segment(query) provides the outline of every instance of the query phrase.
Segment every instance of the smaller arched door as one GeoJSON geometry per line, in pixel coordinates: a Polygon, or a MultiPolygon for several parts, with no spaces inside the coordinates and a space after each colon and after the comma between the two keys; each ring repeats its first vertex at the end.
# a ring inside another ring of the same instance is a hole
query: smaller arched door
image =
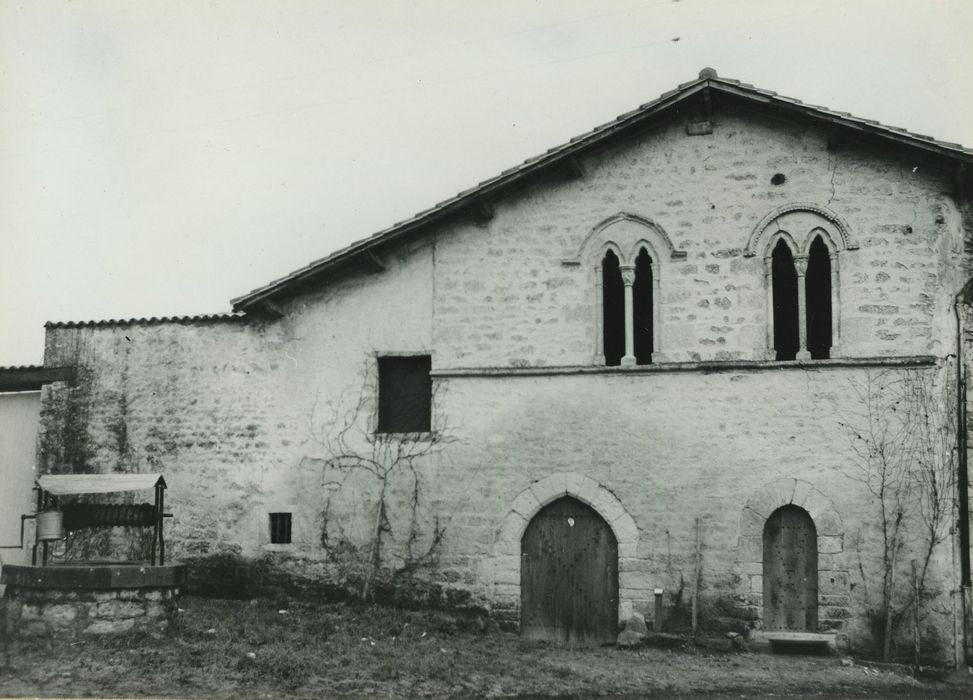
{"type": "Polygon", "coordinates": [[[818,579],[816,526],[807,511],[795,505],[785,505],[773,512],[764,525],[763,536],[763,629],[818,632],[818,579]]]}
{"type": "Polygon", "coordinates": [[[618,598],[618,556],[617,541],[610,527],[600,515],[590,507],[571,497],[564,497],[542,508],[528,524],[521,542],[521,633],[528,638],[584,644],[598,644],[615,641],[617,633],[618,598]]]}

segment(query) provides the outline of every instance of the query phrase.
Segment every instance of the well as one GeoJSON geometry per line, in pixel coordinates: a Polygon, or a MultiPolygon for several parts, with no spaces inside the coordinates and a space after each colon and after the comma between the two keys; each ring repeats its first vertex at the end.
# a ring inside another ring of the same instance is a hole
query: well
{"type": "Polygon", "coordinates": [[[116,633],[135,629],[153,632],[166,630],[176,611],[176,600],[185,580],[185,566],[181,564],[156,566],[135,564],[106,563],[102,564],[35,566],[4,565],[0,582],[6,585],[3,601],[2,622],[4,632],[10,636],[45,636],[72,637],[84,634],[116,633]]]}
{"type": "Polygon", "coordinates": [[[37,481],[37,513],[22,517],[38,519],[31,566],[5,565],[0,574],[0,582],[5,588],[0,615],[0,630],[7,636],[67,636],[124,632],[135,629],[156,632],[168,628],[176,609],[176,601],[186,576],[184,564],[165,564],[164,519],[171,516],[164,512],[165,481],[160,474],[66,474],[41,476],[37,481]],[[153,527],[150,562],[102,561],[50,562],[50,545],[63,537],[66,530],[118,527],[153,527]],[[97,503],[71,501],[72,496],[154,490],[155,504],[97,503]]]}

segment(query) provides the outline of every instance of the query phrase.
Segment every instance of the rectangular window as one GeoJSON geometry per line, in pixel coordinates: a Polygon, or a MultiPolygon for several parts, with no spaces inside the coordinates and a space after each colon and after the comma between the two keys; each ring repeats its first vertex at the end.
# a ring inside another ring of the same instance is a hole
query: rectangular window
{"type": "Polygon", "coordinates": [[[291,527],[292,515],[288,512],[280,513],[269,513],[270,525],[270,540],[272,544],[291,544],[291,527]]]}
{"type": "Polygon", "coordinates": [[[421,356],[387,356],[378,358],[379,388],[378,433],[414,433],[429,432],[431,428],[431,400],[432,396],[431,357],[427,355],[421,356]]]}

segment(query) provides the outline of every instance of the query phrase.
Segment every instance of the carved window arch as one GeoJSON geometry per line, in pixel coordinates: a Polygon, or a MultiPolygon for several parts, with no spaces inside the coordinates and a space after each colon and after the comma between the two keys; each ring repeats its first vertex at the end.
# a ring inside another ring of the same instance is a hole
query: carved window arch
{"type": "Polygon", "coordinates": [[[768,214],[754,229],[746,249],[746,256],[762,254],[765,265],[765,285],[767,297],[767,325],[766,346],[762,354],[768,359],[792,360],[826,359],[840,355],[840,299],[839,252],[858,248],[844,221],[828,208],[802,203],[783,206],[768,214]],[[797,328],[796,350],[792,330],[793,325],[797,328]],[[796,291],[796,308],[792,296],[796,291]]]}
{"type": "Polygon", "coordinates": [[[632,365],[666,361],[663,350],[659,303],[666,260],[685,258],[685,253],[675,250],[667,234],[659,225],[647,218],[627,213],[620,213],[601,222],[587,235],[575,258],[564,263],[590,265],[593,275],[594,303],[594,363],[610,365],[632,365]],[[623,348],[619,357],[619,347],[623,348]]]}

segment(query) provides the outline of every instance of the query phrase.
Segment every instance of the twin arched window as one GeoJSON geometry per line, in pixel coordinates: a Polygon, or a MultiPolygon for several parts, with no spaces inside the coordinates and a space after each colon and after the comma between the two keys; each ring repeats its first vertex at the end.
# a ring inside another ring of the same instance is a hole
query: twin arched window
{"type": "Polygon", "coordinates": [[[610,367],[625,364],[651,364],[654,343],[653,282],[653,261],[646,248],[641,247],[633,264],[622,265],[617,255],[609,248],[601,262],[602,286],[602,345],[605,364],[610,367]]]}
{"type": "Polygon", "coordinates": [[[766,216],[755,228],[747,245],[746,256],[752,256],[762,249],[764,257],[767,295],[767,358],[785,361],[812,359],[829,359],[839,353],[839,296],[838,255],[840,251],[857,249],[857,245],[851,237],[845,224],[834,212],[807,202],[783,206],[766,216]]]}
{"type": "Polygon", "coordinates": [[[783,238],[778,239],[771,255],[773,330],[773,347],[776,360],[815,359],[829,359],[833,340],[831,257],[821,235],[813,238],[808,256],[795,259],[783,238]]]}
{"type": "Polygon", "coordinates": [[[664,230],[650,219],[629,213],[619,213],[599,223],[585,238],[575,258],[566,260],[565,264],[581,264],[583,260],[591,262],[597,291],[595,311],[596,328],[594,362],[608,366],[629,365],[645,365],[666,360],[661,353],[662,340],[660,334],[658,302],[663,261],[685,259],[686,253],[675,249],[664,230]]]}
{"type": "MultiPolygon", "coordinates": [[[[829,210],[811,203],[793,203],[776,208],[755,226],[744,252],[746,258],[764,253],[767,298],[767,324],[766,347],[757,349],[758,356],[780,360],[827,359],[839,353],[839,313],[838,252],[858,248],[843,220],[829,210]]],[[[664,230],[648,218],[622,212],[601,222],[587,235],[574,258],[565,259],[564,264],[577,265],[586,260],[593,262],[594,284],[598,290],[594,314],[596,322],[594,363],[612,366],[666,362],[660,323],[660,279],[668,261],[685,260],[686,252],[675,249],[664,230]]]]}

